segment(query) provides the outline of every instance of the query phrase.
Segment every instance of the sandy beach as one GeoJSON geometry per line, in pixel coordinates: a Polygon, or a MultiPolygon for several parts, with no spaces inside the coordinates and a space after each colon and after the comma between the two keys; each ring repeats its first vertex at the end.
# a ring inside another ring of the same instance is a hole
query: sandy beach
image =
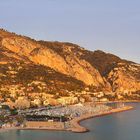
{"type": "Polygon", "coordinates": [[[69,123],[71,127],[69,128],[65,128],[65,127],[64,123],[60,122],[51,122],[35,121],[27,121],[26,123],[26,127],[21,128],[21,127],[8,128],[0,129],[0,131],[1,133],[6,131],[13,130],[49,130],[53,131],[51,130],[58,131],[69,131],[79,133],[81,133],[89,131],[88,129],[80,125],[80,122],[87,119],[91,118],[98,117],[111,114],[114,113],[121,112],[133,109],[133,107],[131,106],[123,106],[125,107],[109,110],[111,111],[106,111],[98,113],[94,114],[96,113],[91,113],[75,118],[69,122],[69,123]]]}
{"type": "Polygon", "coordinates": [[[79,133],[83,133],[89,131],[88,129],[80,125],[80,122],[87,119],[91,118],[98,117],[111,114],[114,113],[121,112],[133,109],[133,107],[131,106],[125,106],[120,108],[109,110],[111,111],[106,111],[98,113],[94,114],[96,113],[91,113],[75,118],[69,122],[69,123],[71,127],[69,128],[65,128],[65,127],[64,123],[60,122],[51,122],[35,121],[27,121],[26,123],[26,127],[20,128],[22,127],[18,127],[10,128],[0,129],[0,132],[4,132],[10,130],[49,130],[53,131],[51,130],[58,131],[69,131],[79,133]]]}

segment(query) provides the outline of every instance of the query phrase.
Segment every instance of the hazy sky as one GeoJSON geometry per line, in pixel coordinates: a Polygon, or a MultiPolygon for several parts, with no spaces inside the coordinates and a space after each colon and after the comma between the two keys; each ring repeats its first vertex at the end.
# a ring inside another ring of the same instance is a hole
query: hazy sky
{"type": "Polygon", "coordinates": [[[16,33],[26,35],[36,39],[56,41],[54,40],[72,42],[91,50],[95,50],[98,49],[113,53],[123,58],[135,61],[140,63],[140,0],[0,0],[0,27],[16,33]]]}

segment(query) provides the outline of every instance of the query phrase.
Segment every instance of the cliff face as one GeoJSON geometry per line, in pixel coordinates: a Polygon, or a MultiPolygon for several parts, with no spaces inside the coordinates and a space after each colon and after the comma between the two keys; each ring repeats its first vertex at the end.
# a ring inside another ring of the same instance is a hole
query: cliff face
{"type": "Polygon", "coordinates": [[[139,90],[140,90],[140,65],[132,63],[118,63],[115,68],[112,69],[107,76],[107,80],[111,83],[112,87],[112,90],[116,92],[122,93],[124,92],[126,93],[131,92],[135,92],[139,90]]]}
{"type": "Polygon", "coordinates": [[[61,54],[63,53],[63,55],[60,55],[56,50],[51,48],[46,45],[48,44],[42,45],[38,42],[33,41],[17,36],[13,36],[15,35],[8,37],[6,37],[2,38],[2,46],[16,54],[17,54],[21,57],[26,57],[31,61],[37,64],[40,64],[52,68],[57,71],[73,77],[84,82],[84,83],[88,85],[101,86],[105,86],[105,83],[97,69],[96,69],[88,63],[88,61],[81,59],[70,50],[74,47],[72,46],[64,45],[63,43],[61,44],[63,47],[61,54]]]}
{"type": "MultiPolygon", "coordinates": [[[[37,92],[52,93],[59,93],[64,94],[68,91],[82,91],[86,89],[91,92],[104,91],[114,92],[118,94],[122,94],[125,93],[129,95],[129,93],[139,93],[140,89],[140,65],[126,60],[123,60],[117,56],[100,51],[94,51],[94,52],[86,50],[77,45],[71,43],[61,42],[56,42],[38,41],[31,39],[27,37],[21,36],[2,30],[0,30],[0,84],[1,82],[0,88],[2,89],[7,86],[11,85],[15,85],[20,87],[22,92],[27,92],[25,93],[34,92],[31,88],[33,84],[37,92]],[[39,87],[35,86],[34,81],[39,87]]],[[[4,91],[1,92],[4,93],[4,91]]]]}

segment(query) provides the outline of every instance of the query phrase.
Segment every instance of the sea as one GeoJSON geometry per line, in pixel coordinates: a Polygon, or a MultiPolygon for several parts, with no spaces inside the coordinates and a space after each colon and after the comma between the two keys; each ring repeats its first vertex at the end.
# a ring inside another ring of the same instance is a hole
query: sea
{"type": "Polygon", "coordinates": [[[117,113],[105,116],[99,117],[94,118],[86,120],[81,122],[81,125],[89,129],[90,131],[86,133],[77,133],[62,131],[55,131],[35,130],[15,130],[0,132],[0,140],[140,140],[140,103],[130,103],[128,104],[134,107],[134,109],[133,110],[125,111],[126,112],[117,113]]]}

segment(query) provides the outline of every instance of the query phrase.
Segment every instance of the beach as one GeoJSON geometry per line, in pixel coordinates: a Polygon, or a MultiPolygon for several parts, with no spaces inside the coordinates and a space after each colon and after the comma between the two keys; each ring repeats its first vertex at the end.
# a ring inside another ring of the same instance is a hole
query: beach
{"type": "Polygon", "coordinates": [[[95,117],[98,117],[111,114],[114,113],[121,112],[133,109],[133,107],[129,106],[123,106],[125,107],[114,109],[109,110],[111,111],[106,111],[99,113],[93,114],[95,113],[91,113],[84,115],[83,115],[79,117],[75,118],[68,123],[70,123],[72,127],[67,129],[66,127],[65,129],[64,123],[58,122],[28,122],[26,123],[28,127],[24,128],[25,130],[28,129],[28,130],[31,129],[36,129],[51,130],[66,131],[70,131],[74,132],[81,133],[89,131],[88,129],[80,125],[80,122],[87,119],[95,117]]]}
{"type": "Polygon", "coordinates": [[[90,113],[79,117],[74,119],[75,120],[73,120],[70,122],[74,125],[73,126],[70,130],[69,128],[69,131],[81,133],[89,131],[88,129],[80,125],[80,123],[81,121],[95,117],[101,117],[99,116],[109,115],[109,114],[121,112],[133,109],[133,107],[131,106],[126,106],[124,107],[115,109],[109,110],[111,111],[106,111],[101,113],[95,114],[90,113]]]}
{"type": "Polygon", "coordinates": [[[68,122],[70,124],[70,128],[68,128],[65,126],[66,124],[62,122],[51,122],[35,121],[27,121],[25,126],[27,127],[17,127],[1,129],[0,132],[11,130],[49,130],[53,131],[51,130],[60,131],[69,131],[79,133],[83,133],[89,131],[88,129],[80,125],[80,122],[84,120],[96,117],[98,117],[111,114],[114,113],[121,112],[133,109],[133,107],[131,106],[124,106],[124,107],[113,109],[112,109],[108,111],[104,111],[97,113],[88,113],[75,118],[68,122]]]}

